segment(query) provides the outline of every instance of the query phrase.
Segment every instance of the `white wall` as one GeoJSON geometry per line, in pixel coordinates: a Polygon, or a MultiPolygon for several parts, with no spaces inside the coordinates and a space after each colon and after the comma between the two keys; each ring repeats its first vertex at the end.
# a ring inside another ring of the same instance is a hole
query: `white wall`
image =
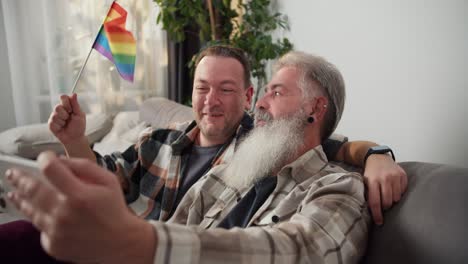
{"type": "Polygon", "coordinates": [[[3,12],[1,2],[0,4],[0,62],[1,60],[0,67],[0,132],[9,128],[16,126],[16,122],[15,117],[11,86],[10,77],[10,73],[8,63],[5,32],[5,28],[3,18],[3,12]]]}
{"type": "Polygon", "coordinates": [[[362,0],[350,1],[328,0],[289,0],[279,2],[279,11],[288,15],[290,22],[291,30],[286,34],[295,45],[296,49],[321,55],[338,66],[344,76],[347,86],[347,99],[344,116],[336,131],[348,136],[352,140],[366,139],[389,145],[395,150],[399,161],[408,161],[412,160],[452,164],[468,168],[468,108],[466,104],[468,97],[468,1],[462,0],[396,0],[388,1],[362,0]]]}

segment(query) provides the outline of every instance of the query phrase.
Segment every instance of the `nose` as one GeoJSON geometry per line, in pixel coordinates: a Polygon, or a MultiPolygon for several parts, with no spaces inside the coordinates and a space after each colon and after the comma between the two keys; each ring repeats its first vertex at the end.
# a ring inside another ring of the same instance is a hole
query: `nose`
{"type": "Polygon", "coordinates": [[[219,96],[216,91],[215,89],[210,89],[210,91],[206,95],[204,104],[210,106],[216,105],[219,104],[220,100],[219,101],[219,96]]]}
{"type": "Polygon", "coordinates": [[[256,105],[255,105],[257,109],[261,109],[263,110],[268,109],[268,103],[266,99],[266,95],[263,95],[256,103],[256,105]]]}

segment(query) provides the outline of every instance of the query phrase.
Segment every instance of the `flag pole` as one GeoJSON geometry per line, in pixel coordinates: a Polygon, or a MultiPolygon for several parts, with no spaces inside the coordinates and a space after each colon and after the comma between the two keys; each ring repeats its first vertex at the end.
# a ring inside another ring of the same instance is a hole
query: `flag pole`
{"type": "Polygon", "coordinates": [[[73,94],[76,88],[78,82],[87,63],[94,47],[94,45],[99,36],[100,33],[106,18],[109,13],[110,9],[111,10],[113,3],[117,0],[113,0],[104,19],[103,23],[101,23],[101,27],[99,29],[98,33],[97,33],[90,50],[89,51],[86,58],[84,63],[81,68],[76,79],[75,80],[73,87],[71,91],[71,94],[73,94]]]}

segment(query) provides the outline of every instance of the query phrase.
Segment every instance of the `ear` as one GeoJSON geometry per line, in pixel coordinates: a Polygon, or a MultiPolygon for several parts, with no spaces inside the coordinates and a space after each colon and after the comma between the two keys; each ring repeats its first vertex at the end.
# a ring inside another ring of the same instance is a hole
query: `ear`
{"type": "Polygon", "coordinates": [[[308,116],[312,116],[317,121],[319,121],[323,119],[325,114],[327,110],[328,100],[326,97],[322,96],[318,96],[309,101],[308,101],[304,104],[304,108],[303,108],[308,116]]]}
{"type": "Polygon", "coordinates": [[[315,98],[315,103],[311,112],[316,120],[319,121],[323,119],[328,109],[328,99],[324,96],[319,96],[315,98]]]}
{"type": "Polygon", "coordinates": [[[246,98],[246,101],[244,107],[246,111],[249,111],[251,108],[252,99],[254,91],[253,86],[251,86],[244,90],[246,98]]]}

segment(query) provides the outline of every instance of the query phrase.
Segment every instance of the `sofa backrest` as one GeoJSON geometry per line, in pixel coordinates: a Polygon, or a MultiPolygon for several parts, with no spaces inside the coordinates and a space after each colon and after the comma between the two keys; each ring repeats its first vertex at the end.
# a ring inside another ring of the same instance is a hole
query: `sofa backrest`
{"type": "Polygon", "coordinates": [[[154,128],[164,128],[171,124],[175,122],[180,122],[192,120],[194,119],[192,109],[189,107],[175,102],[165,98],[159,97],[154,97],[148,99],[144,101],[140,108],[140,114],[139,119],[148,123],[154,128]]]}
{"type": "Polygon", "coordinates": [[[445,165],[416,162],[406,162],[400,164],[408,174],[408,189],[400,201],[384,214],[384,226],[372,226],[370,234],[367,253],[362,263],[468,263],[468,169],[445,165]]]}

